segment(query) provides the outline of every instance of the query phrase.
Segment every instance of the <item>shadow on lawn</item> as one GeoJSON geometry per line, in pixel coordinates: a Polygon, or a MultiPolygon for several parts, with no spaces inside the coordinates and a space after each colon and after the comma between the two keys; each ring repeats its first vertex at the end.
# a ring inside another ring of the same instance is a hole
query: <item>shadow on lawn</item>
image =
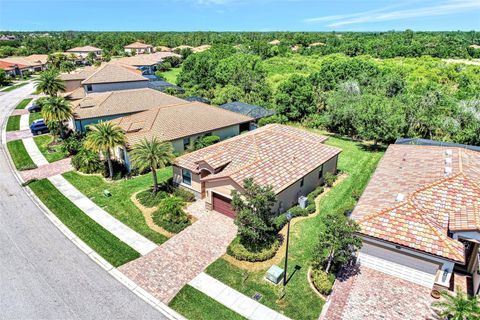
{"type": "Polygon", "coordinates": [[[297,271],[301,269],[301,266],[297,265],[294,267],[294,271],[291,273],[286,282],[286,286],[290,281],[291,279],[297,271]]]}

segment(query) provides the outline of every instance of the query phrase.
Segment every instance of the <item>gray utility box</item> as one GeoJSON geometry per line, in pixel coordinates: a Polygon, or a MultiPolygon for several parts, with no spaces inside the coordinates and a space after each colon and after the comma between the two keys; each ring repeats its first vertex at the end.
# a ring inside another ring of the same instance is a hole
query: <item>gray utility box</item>
{"type": "Polygon", "coordinates": [[[265,278],[271,282],[275,284],[278,284],[281,280],[282,279],[284,274],[284,270],[281,268],[275,265],[272,265],[268,270],[265,275],[265,278]]]}
{"type": "Polygon", "coordinates": [[[298,203],[299,205],[302,209],[306,209],[308,205],[308,198],[304,196],[300,196],[298,199],[298,203]]]}

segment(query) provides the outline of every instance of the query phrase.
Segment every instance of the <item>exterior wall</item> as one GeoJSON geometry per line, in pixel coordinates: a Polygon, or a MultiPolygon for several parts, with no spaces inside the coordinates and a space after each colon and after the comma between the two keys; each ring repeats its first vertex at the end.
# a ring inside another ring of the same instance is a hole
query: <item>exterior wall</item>
{"type": "Polygon", "coordinates": [[[480,255],[477,248],[477,252],[475,254],[475,260],[473,266],[472,278],[473,280],[473,291],[475,295],[480,295],[480,276],[479,272],[480,268],[479,255],[480,255]]]}
{"type": "Polygon", "coordinates": [[[148,81],[134,81],[130,82],[120,82],[114,83],[96,84],[92,84],[92,89],[91,91],[87,91],[87,85],[84,85],[85,92],[89,93],[98,92],[112,91],[119,90],[124,90],[133,89],[144,88],[148,87],[148,81]]]}
{"type": "Polygon", "coordinates": [[[134,54],[138,54],[151,53],[153,52],[153,48],[141,48],[137,49],[125,48],[125,52],[127,53],[134,54]]]}
{"type": "Polygon", "coordinates": [[[205,196],[205,200],[207,209],[212,209],[213,193],[219,194],[226,197],[226,198],[231,199],[232,197],[231,192],[234,190],[238,190],[240,187],[233,183],[229,178],[225,180],[207,182],[205,185],[206,192],[205,196]]]}
{"type": "MultiPolygon", "coordinates": [[[[239,125],[233,125],[233,126],[211,131],[211,134],[219,136],[222,140],[225,139],[235,136],[239,135],[240,131],[239,129],[239,125]]],[[[181,153],[185,151],[185,149],[183,145],[183,138],[171,141],[175,151],[179,153],[181,153]]],[[[189,137],[191,142],[192,142],[197,138],[205,135],[205,133],[197,135],[194,135],[189,137]]]]}
{"type": "Polygon", "coordinates": [[[64,80],[65,88],[66,88],[65,92],[69,92],[73,91],[78,88],[81,87],[81,81],[83,80],[64,80]]]}
{"type": "Polygon", "coordinates": [[[75,119],[74,122],[74,128],[76,131],[85,132],[86,130],[86,126],[98,123],[98,122],[103,121],[105,122],[111,120],[128,115],[131,113],[127,113],[129,114],[121,114],[103,117],[92,118],[86,119],[75,119]]]}
{"type": "Polygon", "coordinates": [[[192,172],[191,176],[192,178],[191,185],[187,185],[182,182],[182,168],[178,167],[174,165],[173,168],[173,184],[180,187],[184,188],[194,193],[197,198],[201,198],[201,188],[200,175],[196,174],[192,172]]]}

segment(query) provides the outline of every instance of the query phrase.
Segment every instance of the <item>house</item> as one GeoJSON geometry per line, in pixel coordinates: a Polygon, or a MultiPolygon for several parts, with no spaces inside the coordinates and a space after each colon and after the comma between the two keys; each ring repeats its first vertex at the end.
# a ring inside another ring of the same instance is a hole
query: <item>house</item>
{"type": "Polygon", "coordinates": [[[243,183],[246,178],[251,178],[257,183],[264,186],[270,185],[278,198],[273,211],[280,214],[298,203],[299,197],[306,195],[324,182],[326,172],[336,173],[338,156],[341,150],[324,144],[327,138],[313,133],[283,125],[274,124],[260,128],[179,157],[175,161],[173,167],[174,175],[173,179],[174,183],[195,193],[197,197],[205,199],[206,208],[215,210],[233,218],[235,213],[231,205],[231,194],[233,190],[243,191],[243,183]]]}
{"type": "Polygon", "coordinates": [[[280,45],[281,43],[281,41],[277,39],[275,39],[269,42],[268,43],[268,44],[273,45],[280,45]]]}
{"type": "Polygon", "coordinates": [[[172,51],[177,52],[178,52],[184,49],[189,49],[193,51],[194,47],[187,45],[182,45],[172,48],[172,51]]]}
{"type": "Polygon", "coordinates": [[[83,98],[72,102],[73,118],[70,127],[78,131],[85,131],[87,125],[95,124],[101,121],[106,121],[154,108],[163,106],[167,106],[186,103],[182,99],[162,93],[156,90],[148,88],[110,91],[89,93],[83,98]]]}
{"type": "Polygon", "coordinates": [[[148,86],[149,79],[143,76],[139,70],[128,66],[113,64],[108,63],[98,68],[84,80],[80,82],[86,93],[102,92],[119,90],[143,88],[149,87],[148,86]]]}
{"type": "Polygon", "coordinates": [[[12,41],[16,40],[16,37],[13,35],[1,35],[0,37],[0,41],[12,41]]]}
{"type": "Polygon", "coordinates": [[[14,65],[18,65],[21,70],[31,72],[38,72],[46,69],[47,65],[48,55],[40,54],[33,54],[28,56],[13,56],[0,59],[2,61],[14,65]],[[20,66],[26,66],[21,68],[20,66]]]}
{"type": "Polygon", "coordinates": [[[165,46],[157,46],[156,49],[156,51],[161,52],[170,52],[173,50],[169,47],[165,46]]]}
{"type": "MultiPolygon", "coordinates": [[[[68,96],[77,89],[81,88],[80,92],[84,91],[83,87],[81,82],[91,76],[98,68],[93,66],[87,66],[81,69],[68,73],[62,73],[59,78],[64,81],[65,87],[66,96],[68,96]]],[[[86,95],[83,93],[81,97],[82,98],[86,95]]]]}
{"type": "Polygon", "coordinates": [[[221,105],[220,108],[252,117],[255,121],[254,126],[256,126],[256,122],[262,118],[271,116],[276,113],[273,111],[259,106],[247,104],[242,102],[236,101],[237,102],[232,102],[221,105]]]}
{"type": "Polygon", "coordinates": [[[0,69],[3,69],[6,73],[7,75],[12,76],[22,75],[23,73],[24,72],[29,70],[29,67],[26,65],[11,63],[6,61],[0,60],[0,69]]]}
{"type": "Polygon", "coordinates": [[[161,63],[165,58],[174,56],[179,57],[181,56],[177,54],[172,52],[158,52],[150,54],[138,55],[130,57],[125,57],[114,59],[109,63],[114,64],[118,64],[133,67],[141,71],[143,75],[152,75],[156,70],[157,65],[161,63]]]}
{"type": "Polygon", "coordinates": [[[93,52],[95,54],[96,58],[100,58],[102,54],[102,49],[96,47],[90,46],[84,46],[82,47],[78,47],[72,48],[66,51],[67,53],[75,55],[75,56],[81,60],[83,60],[87,58],[88,54],[93,52]]]}
{"type": "Polygon", "coordinates": [[[127,145],[121,153],[124,160],[128,165],[127,152],[130,148],[143,139],[149,139],[156,138],[162,141],[167,141],[171,142],[176,153],[182,153],[196,138],[211,135],[215,135],[223,139],[229,138],[240,134],[242,126],[246,125],[248,127],[252,118],[220,109],[216,107],[197,102],[188,102],[184,101],[179,104],[163,104],[151,109],[112,120],[111,122],[119,126],[124,130],[127,141],[127,145]]]}
{"type": "Polygon", "coordinates": [[[131,54],[143,54],[147,53],[147,54],[155,52],[154,51],[154,49],[152,45],[145,44],[140,42],[134,42],[124,47],[125,52],[131,54]]]}
{"type": "Polygon", "coordinates": [[[210,49],[211,47],[211,45],[201,45],[199,46],[191,49],[195,53],[199,53],[210,49]]]}

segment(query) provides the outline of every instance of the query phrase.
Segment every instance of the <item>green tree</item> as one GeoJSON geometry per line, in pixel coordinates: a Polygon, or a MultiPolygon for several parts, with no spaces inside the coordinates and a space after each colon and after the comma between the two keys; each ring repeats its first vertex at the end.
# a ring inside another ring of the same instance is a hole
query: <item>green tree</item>
{"type": "Polygon", "coordinates": [[[130,158],[133,165],[141,171],[149,169],[151,170],[153,181],[153,193],[158,192],[158,183],[156,171],[158,169],[164,168],[165,166],[169,165],[174,157],[173,152],[173,145],[169,142],[160,142],[156,137],[150,140],[144,139],[134,146],[134,148],[130,154],[130,158]]]}
{"type": "Polygon", "coordinates": [[[441,296],[442,300],[431,304],[435,307],[440,308],[437,312],[439,316],[445,319],[454,320],[474,320],[480,318],[480,302],[478,296],[468,297],[462,290],[458,285],[456,294],[452,294],[445,290],[441,292],[441,296]]]}
{"type": "Polygon", "coordinates": [[[9,80],[5,71],[6,70],[0,69],[0,86],[1,86],[5,85],[9,83],[9,80]]]}
{"type": "Polygon", "coordinates": [[[355,252],[361,247],[362,241],[356,234],[361,230],[354,220],[348,218],[342,213],[329,213],[325,216],[324,223],[324,227],[320,229],[319,239],[316,250],[316,256],[313,264],[318,268],[323,268],[328,273],[333,265],[342,265],[350,261],[354,255],[355,252]]]}
{"type": "Polygon", "coordinates": [[[241,193],[235,190],[232,193],[232,205],[236,213],[235,223],[238,227],[238,234],[243,245],[253,251],[261,249],[270,244],[274,236],[274,229],[272,225],[273,214],[272,209],[276,201],[276,197],[271,186],[261,186],[255,183],[251,178],[244,180],[243,186],[245,191],[241,193]]]}
{"type": "Polygon", "coordinates": [[[59,77],[59,72],[54,69],[50,70],[47,70],[40,73],[39,77],[34,80],[37,86],[37,89],[46,94],[50,96],[56,96],[60,92],[65,92],[65,85],[63,81],[59,77]]]}
{"type": "Polygon", "coordinates": [[[109,178],[112,179],[114,174],[113,169],[111,158],[111,150],[115,148],[115,147],[124,146],[126,142],[124,131],[120,127],[108,122],[99,122],[98,124],[92,125],[88,127],[91,131],[87,134],[85,142],[85,147],[93,151],[101,153],[104,155],[107,161],[109,170],[109,178]]]}
{"type": "Polygon", "coordinates": [[[42,116],[47,123],[49,122],[58,123],[61,138],[64,138],[64,133],[63,122],[67,121],[71,118],[73,114],[71,104],[62,97],[58,97],[48,97],[43,104],[41,112],[42,116]]]}
{"type": "Polygon", "coordinates": [[[296,121],[302,120],[306,116],[315,112],[316,107],[314,89],[310,82],[306,77],[299,75],[293,75],[287,80],[280,84],[277,90],[275,97],[276,108],[279,113],[286,116],[291,120],[296,121]]]}
{"type": "Polygon", "coordinates": [[[59,70],[60,68],[60,71],[69,73],[75,70],[76,68],[75,64],[71,61],[67,60],[68,61],[63,61],[60,65],[59,70]]]}
{"type": "Polygon", "coordinates": [[[87,55],[86,59],[87,61],[90,65],[94,65],[97,60],[97,57],[95,53],[93,52],[89,52],[87,55]]]}
{"type": "Polygon", "coordinates": [[[50,69],[57,69],[57,70],[61,68],[62,63],[69,61],[69,59],[66,54],[60,53],[51,53],[53,54],[49,54],[47,59],[47,63],[50,69]]]}

